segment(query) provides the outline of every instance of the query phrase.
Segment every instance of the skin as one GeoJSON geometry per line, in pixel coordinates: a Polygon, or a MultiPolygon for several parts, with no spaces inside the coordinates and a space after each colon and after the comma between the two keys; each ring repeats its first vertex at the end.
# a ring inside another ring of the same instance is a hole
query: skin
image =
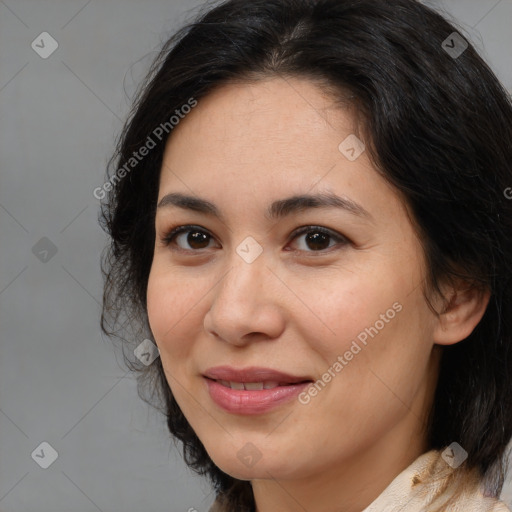
{"type": "MultiPolygon", "coordinates": [[[[441,345],[463,340],[480,320],[488,298],[465,287],[445,286],[449,304],[438,317],[428,308],[422,292],[426,272],[424,255],[406,207],[400,196],[373,167],[366,152],[351,162],[337,148],[348,135],[358,133],[353,112],[338,106],[317,85],[302,78],[270,78],[262,81],[225,85],[202,100],[173,131],[166,145],[158,201],[172,191],[201,197],[217,205],[225,220],[172,206],[158,208],[155,220],[156,241],[147,292],[149,321],[171,389],[184,414],[217,466],[233,477],[252,481],[258,512],[305,510],[359,512],[370,504],[401,471],[428,449],[424,427],[436,384],[441,345]],[[267,413],[250,417],[226,412],[211,400],[201,373],[213,366],[265,366],[295,375],[320,379],[364,329],[374,325],[395,302],[403,307],[306,406],[294,400],[267,413]],[[264,216],[270,202],[296,194],[332,192],[357,202],[372,216],[368,219],[337,208],[308,209],[273,222],[264,216]],[[325,227],[349,242],[328,238],[320,251],[305,236],[292,237],[295,229],[306,225],[325,227]],[[211,237],[192,246],[186,232],[168,246],[161,241],[172,228],[182,225],[198,226],[211,237]],[[264,252],[249,264],[236,253],[237,246],[250,235],[262,246],[264,252]],[[245,466],[236,455],[250,441],[262,456],[253,467],[245,466]]],[[[434,304],[442,308],[442,303],[434,297],[434,304]]]]}

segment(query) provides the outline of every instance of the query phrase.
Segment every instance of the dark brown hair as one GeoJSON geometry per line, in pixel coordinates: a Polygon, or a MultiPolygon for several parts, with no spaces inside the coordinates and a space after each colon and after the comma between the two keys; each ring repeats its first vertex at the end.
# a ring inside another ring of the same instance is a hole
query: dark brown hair
{"type": "Polygon", "coordinates": [[[512,108],[510,97],[470,43],[461,55],[450,54],[443,43],[456,29],[439,14],[413,0],[229,0],[206,10],[197,20],[183,28],[164,45],[138,95],[109,167],[108,178],[112,188],[102,206],[101,223],[112,239],[102,259],[105,279],[102,328],[108,335],[121,337],[131,367],[141,371],[141,389],[149,390],[148,400],[161,400],[171,434],[183,444],[184,459],[191,468],[209,478],[218,494],[223,494],[232,510],[254,510],[251,486],[222,472],[213,462],[172,396],[159,359],[147,368],[133,359],[132,349],[145,338],[151,338],[146,309],[146,294],[155,238],[155,212],[163,153],[168,133],[145,156],[120,177],[119,172],[161,124],[165,122],[191,98],[198,100],[229,81],[251,77],[292,76],[319,80],[343,94],[348,91],[364,121],[368,152],[379,171],[404,196],[418,226],[428,265],[428,290],[439,290],[440,279],[460,277],[491,292],[491,299],[484,316],[467,340],[444,348],[434,406],[430,416],[428,439],[430,448],[441,449],[456,440],[469,454],[464,468],[477,470],[497,496],[503,484],[506,446],[512,436],[512,280],[512,203],[503,192],[512,185],[512,108]]]}

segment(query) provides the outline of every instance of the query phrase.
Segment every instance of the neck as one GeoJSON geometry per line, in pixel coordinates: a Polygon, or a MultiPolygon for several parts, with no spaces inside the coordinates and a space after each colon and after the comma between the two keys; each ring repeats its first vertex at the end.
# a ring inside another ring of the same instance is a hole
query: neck
{"type": "Polygon", "coordinates": [[[310,511],[321,512],[360,512],[370,505],[385,489],[395,477],[410,465],[417,458],[428,450],[424,433],[420,435],[415,429],[411,436],[410,422],[419,423],[417,418],[411,411],[402,428],[395,429],[363,452],[359,451],[354,456],[336,463],[331,467],[324,467],[321,471],[311,472],[296,480],[279,480],[275,479],[253,480],[252,484],[256,506],[256,512],[272,512],[276,510],[283,512],[310,511]],[[403,434],[409,431],[409,437],[403,434]]]}

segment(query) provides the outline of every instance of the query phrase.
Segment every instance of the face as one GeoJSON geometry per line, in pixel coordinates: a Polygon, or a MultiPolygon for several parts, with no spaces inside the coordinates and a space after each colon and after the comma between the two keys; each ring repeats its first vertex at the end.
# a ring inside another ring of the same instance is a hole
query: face
{"type": "Polygon", "coordinates": [[[149,321],[170,387],[182,411],[215,463],[225,472],[239,479],[300,479],[329,469],[347,467],[366,457],[400,457],[409,450],[423,450],[423,416],[429,407],[435,380],[432,334],[435,322],[422,294],[425,271],[424,256],[406,208],[396,191],[377,173],[364,150],[359,157],[353,113],[335,106],[317,85],[304,79],[274,80],[226,85],[200,101],[195,109],[175,128],[167,144],[162,168],[155,225],[157,234],[147,292],[149,321]],[[193,203],[168,194],[184,194],[211,204],[193,203]],[[284,200],[305,195],[318,197],[314,200],[284,200]]]}

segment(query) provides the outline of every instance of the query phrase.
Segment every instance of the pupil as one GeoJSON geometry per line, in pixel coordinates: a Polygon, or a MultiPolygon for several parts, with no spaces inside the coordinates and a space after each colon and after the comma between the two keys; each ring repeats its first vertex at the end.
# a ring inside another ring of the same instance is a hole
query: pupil
{"type": "Polygon", "coordinates": [[[204,248],[204,246],[201,246],[201,241],[206,242],[205,245],[206,246],[208,245],[207,234],[199,232],[190,232],[187,238],[187,241],[191,247],[198,248],[204,248]]]}
{"type": "Polygon", "coordinates": [[[329,244],[329,235],[322,233],[316,233],[314,234],[308,234],[306,237],[306,242],[311,249],[316,249],[321,250],[327,248],[329,244]]]}

